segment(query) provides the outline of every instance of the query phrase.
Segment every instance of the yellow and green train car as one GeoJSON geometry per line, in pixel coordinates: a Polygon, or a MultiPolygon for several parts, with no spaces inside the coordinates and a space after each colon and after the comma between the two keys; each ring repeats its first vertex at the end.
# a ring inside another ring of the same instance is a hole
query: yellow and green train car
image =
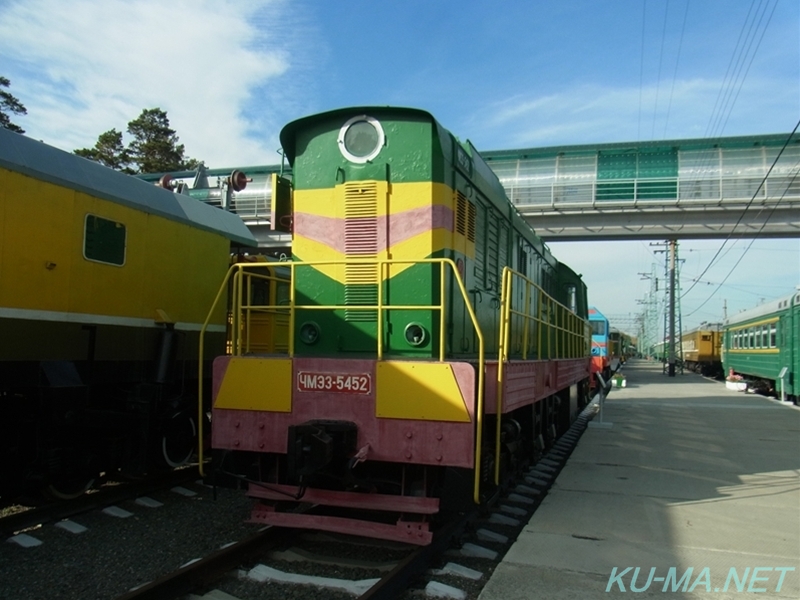
{"type": "MultiPolygon", "coordinates": [[[[239,218],[12,132],[0,128],[0,480],[7,491],[34,484],[61,496],[80,493],[102,472],[151,470],[157,463],[173,466],[189,458],[196,426],[194,412],[187,409],[194,402],[199,333],[230,260],[231,242],[248,246],[255,242],[239,218]]],[[[212,315],[207,358],[224,351],[226,320],[224,305],[212,315]]]]}
{"type": "MultiPolygon", "coordinates": [[[[461,142],[426,111],[405,108],[369,107],[330,111],[290,123],[281,132],[281,142],[292,168],[292,253],[289,302],[284,305],[260,307],[266,313],[283,311],[289,320],[289,347],[286,356],[242,351],[215,360],[212,446],[219,451],[218,473],[250,480],[249,494],[261,500],[252,517],[262,523],[350,532],[423,544],[431,540],[431,519],[446,507],[473,506],[495,496],[508,472],[533,460],[565,430],[588,400],[589,340],[585,283],[567,265],[558,262],[506,197],[501,184],[469,142],[461,142]],[[301,515],[283,510],[292,499],[349,511],[350,517],[301,515]]],[[[253,265],[234,266],[235,285],[247,286],[253,265]]],[[[244,322],[260,309],[241,306],[232,310],[244,322]]]]}
{"type": "Polygon", "coordinates": [[[682,334],[681,339],[681,347],[684,364],[690,370],[709,377],[718,377],[722,375],[721,353],[722,337],[721,327],[718,323],[715,327],[704,326],[693,329],[682,334]]]}
{"type": "Polygon", "coordinates": [[[800,290],[792,294],[740,313],[726,320],[723,325],[722,362],[725,374],[741,375],[757,389],[797,402],[800,395],[800,302],[800,290]]]}

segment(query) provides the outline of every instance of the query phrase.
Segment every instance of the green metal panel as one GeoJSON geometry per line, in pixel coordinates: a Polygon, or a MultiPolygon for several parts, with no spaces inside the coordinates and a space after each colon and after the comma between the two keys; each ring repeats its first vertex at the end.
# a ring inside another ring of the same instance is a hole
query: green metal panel
{"type": "MultiPolygon", "coordinates": [[[[346,315],[347,310],[318,310],[298,309],[296,314],[295,349],[297,355],[330,356],[340,356],[344,353],[352,353],[374,356],[377,350],[377,324],[376,311],[358,311],[370,316],[370,320],[354,320],[346,315]],[[319,326],[320,334],[318,341],[312,345],[304,344],[300,337],[300,327],[307,322],[314,322],[319,326]]],[[[391,310],[384,313],[384,350],[389,355],[434,358],[438,356],[439,340],[439,316],[437,311],[423,310],[391,310]],[[421,324],[429,335],[421,346],[413,346],[405,340],[405,326],[411,322],[421,324]]],[[[405,270],[383,285],[383,305],[420,305],[439,303],[439,265],[429,264],[419,264],[405,270]]],[[[316,305],[345,306],[348,291],[344,285],[331,279],[311,266],[297,269],[295,276],[296,300],[297,305],[316,305]]],[[[376,297],[372,304],[378,303],[376,297]]]]}
{"type": "Polygon", "coordinates": [[[637,175],[637,154],[635,151],[615,152],[602,152],[598,152],[597,175],[598,181],[612,179],[634,179],[637,175]]]}
{"type": "Polygon", "coordinates": [[[427,181],[441,181],[441,168],[438,178],[434,176],[434,151],[432,122],[404,120],[394,117],[377,116],[384,130],[386,138],[385,146],[374,160],[363,164],[356,164],[347,160],[338,150],[338,138],[340,129],[349,118],[349,114],[314,121],[296,130],[293,181],[295,190],[327,188],[347,181],[364,180],[391,181],[395,183],[427,181]]]}
{"type": "Polygon", "coordinates": [[[646,199],[677,199],[678,153],[677,148],[659,148],[635,149],[621,151],[599,151],[598,156],[596,199],[600,201],[646,199]]]}
{"type": "Polygon", "coordinates": [[[643,179],[652,178],[669,178],[678,176],[678,153],[677,148],[666,148],[662,149],[642,150],[638,154],[637,178],[643,179]]]}

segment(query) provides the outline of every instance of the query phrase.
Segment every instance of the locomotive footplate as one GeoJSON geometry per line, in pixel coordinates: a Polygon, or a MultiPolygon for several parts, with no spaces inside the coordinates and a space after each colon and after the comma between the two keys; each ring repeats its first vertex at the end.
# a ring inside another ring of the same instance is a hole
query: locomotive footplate
{"type": "Polygon", "coordinates": [[[429,528],[429,523],[425,521],[409,521],[399,520],[394,524],[331,516],[303,514],[287,512],[277,512],[274,507],[263,504],[259,504],[252,510],[250,522],[282,527],[291,527],[363,536],[403,542],[416,545],[427,545],[431,543],[433,535],[429,528]]]}

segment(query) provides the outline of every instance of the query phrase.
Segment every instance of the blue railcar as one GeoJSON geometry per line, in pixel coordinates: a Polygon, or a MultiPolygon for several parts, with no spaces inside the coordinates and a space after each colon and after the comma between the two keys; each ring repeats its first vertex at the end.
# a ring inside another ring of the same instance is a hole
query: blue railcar
{"type": "Polygon", "coordinates": [[[605,381],[609,381],[611,374],[609,347],[610,326],[608,319],[595,307],[589,307],[588,318],[592,333],[591,342],[591,365],[592,381],[594,386],[594,374],[600,373],[605,381]]]}

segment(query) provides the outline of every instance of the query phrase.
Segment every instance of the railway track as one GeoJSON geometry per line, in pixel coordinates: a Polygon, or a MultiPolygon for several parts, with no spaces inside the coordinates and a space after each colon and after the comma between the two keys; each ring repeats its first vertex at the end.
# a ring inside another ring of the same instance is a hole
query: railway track
{"type": "Polygon", "coordinates": [[[0,543],[0,587],[8,597],[74,600],[150,597],[181,598],[211,598],[206,595],[218,589],[240,600],[287,600],[297,598],[351,599],[355,597],[418,600],[429,586],[435,590],[445,586],[461,591],[466,600],[476,600],[483,585],[547,493],[592,415],[585,413],[538,462],[504,486],[495,504],[482,512],[463,516],[458,523],[439,525],[432,546],[419,548],[349,536],[280,530],[262,530],[246,521],[251,502],[238,490],[216,490],[197,484],[188,473],[183,495],[166,483],[160,491],[146,492],[139,485],[127,487],[127,500],[113,499],[104,491],[105,499],[69,509],[82,512],[74,521],[86,528],[82,534],[63,529],[58,521],[65,513],[32,514],[11,527],[50,522],[29,532],[42,542],[38,547],[0,543]],[[98,509],[111,502],[130,513],[125,519],[98,509]],[[131,498],[145,493],[161,504],[151,507],[131,498]],[[231,542],[247,539],[234,551],[231,542]],[[334,582],[332,588],[317,587],[334,582]]]}
{"type": "Polygon", "coordinates": [[[239,600],[294,597],[347,598],[357,597],[361,600],[383,600],[418,597],[423,587],[430,594],[444,589],[455,598],[475,599],[493,570],[541,502],[567,460],[595,411],[592,404],[571,427],[536,464],[515,480],[509,481],[502,495],[489,512],[481,515],[476,512],[459,516],[437,528],[430,546],[412,548],[390,543],[380,549],[382,542],[346,540],[346,536],[329,536],[328,550],[318,554],[302,547],[309,533],[279,528],[265,528],[243,541],[221,548],[205,557],[177,569],[152,582],[119,596],[115,600],[172,600],[182,598],[216,598],[220,590],[239,600]],[[380,556],[393,548],[395,556],[389,563],[382,563],[380,576],[375,577],[379,565],[374,561],[353,561],[329,549],[338,545],[342,555],[344,546],[361,543],[370,544],[366,554],[380,556]],[[298,562],[288,564],[286,557],[290,553],[298,562]],[[298,592],[295,588],[308,585],[305,592],[298,592]]]}
{"type": "Polygon", "coordinates": [[[199,478],[196,466],[177,470],[158,474],[139,481],[126,482],[115,485],[106,485],[92,492],[71,500],[49,502],[36,506],[26,506],[0,519],[0,535],[7,537],[34,527],[67,519],[95,510],[104,508],[121,502],[150,494],[155,491],[181,485],[199,478]]]}

